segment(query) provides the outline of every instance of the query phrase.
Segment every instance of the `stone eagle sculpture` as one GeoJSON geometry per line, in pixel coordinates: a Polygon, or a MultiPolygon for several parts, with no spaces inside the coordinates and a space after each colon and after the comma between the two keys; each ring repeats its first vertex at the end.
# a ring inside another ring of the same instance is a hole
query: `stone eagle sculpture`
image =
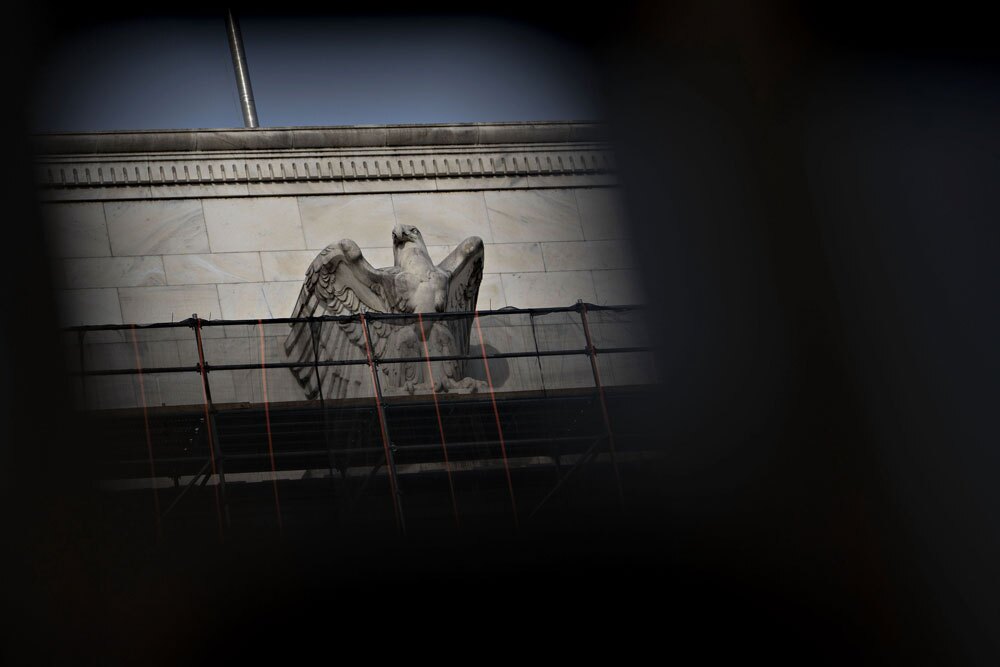
{"type": "MultiPolygon", "coordinates": [[[[292,317],[310,317],[326,315],[353,315],[361,312],[406,313],[475,312],[484,263],[484,244],[479,237],[467,237],[436,267],[432,261],[419,229],[411,225],[396,224],[392,232],[394,266],[376,269],[364,258],[357,244],[347,238],[324,248],[308,267],[292,317]]],[[[421,327],[418,319],[369,320],[370,344],[376,359],[407,358],[413,362],[380,365],[380,384],[386,393],[413,392],[421,386],[444,392],[466,393],[481,390],[483,382],[465,376],[465,360],[433,361],[429,379],[424,344],[431,356],[468,355],[471,316],[432,320],[424,319],[421,327]]],[[[283,346],[290,360],[305,364],[291,370],[309,398],[343,398],[369,394],[371,380],[367,365],[312,366],[314,360],[366,359],[366,342],[360,321],[295,323],[283,346]]]]}

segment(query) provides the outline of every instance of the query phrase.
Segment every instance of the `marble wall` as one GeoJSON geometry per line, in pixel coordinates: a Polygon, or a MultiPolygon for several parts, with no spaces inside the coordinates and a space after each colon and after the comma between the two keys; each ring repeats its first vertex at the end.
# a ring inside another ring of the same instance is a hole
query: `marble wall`
{"type": "Polygon", "coordinates": [[[374,266],[392,265],[391,230],[396,222],[419,226],[435,261],[439,261],[464,237],[477,234],[486,242],[484,275],[478,308],[568,306],[580,299],[599,305],[643,302],[618,191],[613,187],[575,187],[570,188],[359,194],[48,202],[43,204],[61,321],[66,325],[141,323],[183,320],[194,313],[209,319],[290,317],[307,265],[323,247],[342,238],[354,239],[374,266]]]}

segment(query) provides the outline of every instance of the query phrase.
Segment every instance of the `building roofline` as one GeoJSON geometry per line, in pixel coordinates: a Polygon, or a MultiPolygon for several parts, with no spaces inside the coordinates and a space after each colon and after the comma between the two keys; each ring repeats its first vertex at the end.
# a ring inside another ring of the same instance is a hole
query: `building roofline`
{"type": "Polygon", "coordinates": [[[36,153],[42,155],[209,151],[306,149],[413,146],[468,146],[502,144],[527,144],[605,141],[606,137],[605,127],[601,123],[568,121],[536,122],[370,125],[315,127],[157,130],[38,134],[33,137],[36,153]]]}

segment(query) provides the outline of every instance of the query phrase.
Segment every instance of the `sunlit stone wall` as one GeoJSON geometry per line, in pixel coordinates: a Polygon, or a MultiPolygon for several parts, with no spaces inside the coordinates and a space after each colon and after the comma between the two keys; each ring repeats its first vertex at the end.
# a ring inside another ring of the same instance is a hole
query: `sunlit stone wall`
{"type": "Polygon", "coordinates": [[[473,234],[485,240],[485,267],[478,308],[568,306],[580,299],[600,305],[642,302],[611,153],[596,126],[568,123],[365,128],[328,128],[41,136],[37,167],[53,276],[62,321],[65,325],[143,323],[183,320],[193,314],[212,319],[290,317],[306,267],[323,247],[342,238],[354,239],[374,266],[392,265],[391,230],[396,222],[419,226],[435,261],[439,261],[464,238],[473,234]]]}
{"type": "MultiPolygon", "coordinates": [[[[485,241],[485,264],[478,309],[569,307],[579,300],[606,306],[643,302],[612,155],[597,126],[573,123],[516,124],[113,133],[40,136],[36,169],[60,317],[64,325],[138,324],[179,321],[196,314],[211,321],[290,317],[307,267],[323,247],[346,237],[358,243],[369,262],[378,267],[392,265],[391,230],[397,222],[419,226],[434,261],[440,261],[463,239],[474,234],[485,241]]],[[[65,358],[70,370],[105,371],[145,368],[143,379],[133,374],[92,375],[77,379],[80,405],[100,409],[193,405],[203,401],[198,373],[157,373],[156,368],[194,368],[199,363],[193,329],[186,327],[65,333],[65,358]]],[[[481,317],[483,344],[490,355],[586,347],[578,313],[504,314],[481,317]]],[[[586,355],[494,359],[490,368],[494,387],[501,392],[568,390],[593,386],[594,374],[586,355]]],[[[204,351],[208,365],[283,362],[288,324],[205,326],[204,351]]],[[[254,404],[264,400],[264,374],[257,368],[211,372],[212,395],[218,404],[254,404]]],[[[633,315],[596,312],[590,319],[597,347],[645,345],[643,328],[633,315]]],[[[655,379],[654,369],[642,352],[599,356],[600,373],[606,384],[641,384],[655,379]]],[[[267,371],[268,401],[303,401],[305,393],[287,368],[267,371]]],[[[370,377],[363,374],[348,396],[362,398],[371,392],[370,377]]],[[[481,361],[471,361],[465,370],[471,378],[486,379],[481,361]]],[[[474,339],[471,352],[478,355],[484,346],[474,339]]]]}

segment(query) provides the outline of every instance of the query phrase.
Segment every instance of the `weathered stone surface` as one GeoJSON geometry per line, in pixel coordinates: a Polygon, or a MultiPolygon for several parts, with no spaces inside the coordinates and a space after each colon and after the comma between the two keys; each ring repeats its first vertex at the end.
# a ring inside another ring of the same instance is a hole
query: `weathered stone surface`
{"type": "Polygon", "coordinates": [[[386,138],[389,126],[348,126],[338,127],[333,133],[326,128],[280,129],[271,131],[288,135],[288,141],[291,147],[297,148],[316,147],[385,146],[386,138]]]}
{"type": "Polygon", "coordinates": [[[479,126],[462,124],[463,125],[400,125],[387,127],[386,144],[390,146],[433,145],[450,145],[475,144],[479,138],[479,126]]]}
{"type": "MultiPolygon", "coordinates": [[[[586,339],[580,315],[574,312],[563,312],[534,317],[535,341],[540,351],[550,351],[586,348],[586,339]]],[[[557,389],[594,387],[594,380],[591,366],[588,357],[578,355],[568,356],[539,357],[544,385],[547,389],[557,389]]]]}
{"type": "Polygon", "coordinates": [[[277,281],[287,281],[302,280],[308,267],[316,256],[317,251],[311,250],[303,250],[299,251],[285,251],[263,252],[259,253],[263,272],[263,280],[268,282],[277,281]]]}
{"type": "Polygon", "coordinates": [[[521,143],[539,139],[543,136],[543,141],[555,143],[569,141],[573,123],[517,123],[499,123],[483,124],[480,133],[480,143],[521,143]]]}
{"type": "Polygon", "coordinates": [[[632,268],[634,263],[629,243],[621,240],[610,240],[606,241],[558,242],[541,243],[545,269],[551,271],[574,270],[599,270],[632,268]]]}
{"type": "Polygon", "coordinates": [[[131,153],[173,151],[195,151],[264,150],[374,146],[482,145],[520,143],[546,143],[572,141],[604,141],[607,135],[602,124],[554,121],[546,122],[411,124],[354,127],[276,128],[163,131],[127,131],[111,133],[71,133],[35,137],[36,147],[41,155],[109,153],[131,153]]]}
{"type": "Polygon", "coordinates": [[[615,188],[585,188],[575,190],[575,194],[585,238],[589,240],[628,238],[629,233],[623,202],[619,191],[615,188]]]}
{"type": "Polygon", "coordinates": [[[494,240],[499,243],[514,242],[584,240],[573,192],[566,190],[546,190],[542,191],[490,191],[484,193],[494,240]]]}
{"type": "MultiPolygon", "coordinates": [[[[174,367],[182,365],[182,360],[178,351],[176,340],[165,340],[145,341],[142,337],[142,332],[137,330],[137,337],[140,362],[143,368],[174,367]]],[[[134,349],[129,349],[134,354],[134,349]]]]}
{"type": "Polygon", "coordinates": [[[655,343],[655,338],[651,336],[643,311],[614,311],[592,310],[588,319],[591,336],[595,346],[599,348],[620,347],[636,347],[649,346],[655,343]]]}
{"type": "Polygon", "coordinates": [[[60,315],[60,320],[63,326],[117,324],[122,324],[122,314],[119,304],[118,290],[112,288],[100,288],[96,289],[82,289],[60,290],[56,291],[56,299],[60,315]]]}
{"type": "Polygon", "coordinates": [[[437,190],[436,180],[429,178],[422,178],[413,180],[399,178],[395,179],[365,179],[343,181],[344,194],[367,194],[403,192],[425,192],[437,190]]]}
{"type": "Polygon", "coordinates": [[[438,191],[473,190],[477,191],[501,189],[522,189],[528,187],[528,177],[522,176],[476,176],[472,177],[439,177],[435,179],[435,186],[438,191]]]}
{"type": "MultiPolygon", "coordinates": [[[[260,363],[260,340],[259,329],[256,325],[241,326],[239,332],[224,338],[203,339],[204,354],[207,362],[214,365],[260,363]]],[[[271,325],[265,327],[265,362],[285,361],[284,354],[277,354],[281,347],[280,343],[283,337],[279,338],[267,335],[271,325]]],[[[286,324],[283,328],[288,329],[286,324]]]]}
{"type": "Polygon", "coordinates": [[[166,281],[162,259],[158,256],[147,256],[145,257],[112,257],[67,259],[62,261],[66,287],[73,288],[95,288],[164,285],[166,281]]]}
{"type": "Polygon", "coordinates": [[[609,187],[618,186],[618,178],[616,174],[591,174],[576,173],[572,174],[548,175],[532,175],[528,177],[528,188],[578,188],[609,187]]]}
{"type": "Polygon", "coordinates": [[[253,251],[245,253],[230,253],[175,255],[168,255],[163,258],[167,281],[170,285],[184,285],[230,283],[262,281],[263,277],[259,255],[253,251]]]}
{"type": "Polygon", "coordinates": [[[393,194],[392,199],[397,223],[409,225],[419,225],[426,244],[447,244],[470,235],[479,236],[485,243],[491,243],[493,239],[483,194],[476,192],[441,193],[393,194]]]}
{"type": "Polygon", "coordinates": [[[97,203],[73,203],[45,204],[42,209],[50,253],[57,257],[98,257],[111,255],[103,204],[97,203]]]}
{"type": "MultiPolygon", "coordinates": [[[[487,354],[504,353],[534,353],[535,347],[529,316],[516,314],[480,316],[480,329],[473,329],[473,344],[475,353],[482,353],[478,334],[481,330],[487,354]]],[[[533,357],[494,359],[488,360],[491,380],[496,391],[516,391],[537,389],[543,386],[538,361],[533,357]]],[[[487,376],[482,361],[470,362],[468,369],[470,376],[485,380],[487,376]]]]}
{"type": "Polygon", "coordinates": [[[394,261],[392,248],[379,247],[377,248],[362,248],[362,252],[366,260],[376,268],[386,268],[394,265],[394,261]]]}
{"type": "Polygon", "coordinates": [[[508,304],[505,297],[500,274],[484,274],[480,288],[478,300],[478,308],[482,310],[495,310],[506,307],[508,304]]]}
{"type": "Polygon", "coordinates": [[[258,183],[254,182],[248,183],[249,196],[266,196],[329,195],[344,193],[344,185],[342,181],[322,180],[324,181],[312,181],[280,182],[276,183],[272,182],[258,183]]]}
{"type": "Polygon", "coordinates": [[[561,389],[595,387],[591,365],[586,357],[582,356],[560,356],[540,357],[539,362],[545,389],[561,389]]]}
{"type": "Polygon", "coordinates": [[[137,351],[138,353],[138,365],[145,370],[160,367],[175,367],[182,364],[177,348],[177,340],[151,341],[145,339],[146,332],[140,329],[135,330],[135,345],[132,338],[133,333],[129,328],[112,332],[101,332],[108,335],[107,342],[99,342],[101,338],[93,332],[86,332],[84,339],[84,367],[89,370],[133,369],[137,367],[137,351]]]}
{"type": "Polygon", "coordinates": [[[590,271],[566,271],[564,272],[529,273],[502,274],[502,284],[508,305],[521,308],[560,306],[571,306],[579,299],[593,303],[596,298],[592,277],[590,271]]]}
{"type": "Polygon", "coordinates": [[[107,202],[104,206],[107,218],[108,231],[113,254],[117,256],[192,253],[202,253],[210,251],[201,200],[159,200],[152,201],[107,202]]]}
{"type": "MultiPolygon", "coordinates": [[[[398,199],[403,217],[445,219],[441,229],[462,225],[462,218],[483,221],[475,211],[491,199],[496,207],[488,212],[496,221],[486,221],[486,227],[499,235],[572,236],[575,225],[568,195],[590,201],[588,235],[623,235],[618,225],[614,194],[597,189],[584,191],[455,193],[318,197],[299,197],[304,219],[312,222],[302,226],[314,249],[253,252],[168,254],[164,257],[122,257],[106,262],[75,260],[61,267],[60,276],[67,287],[124,287],[201,284],[223,286],[237,280],[257,288],[225,290],[215,316],[250,318],[289,315],[305,270],[320,249],[346,235],[338,232],[369,234],[369,245],[361,247],[365,257],[376,267],[392,266],[391,242],[378,241],[375,230],[394,218],[393,201],[398,199]],[[553,219],[539,220],[545,208],[557,211],[553,219]],[[612,211],[608,216],[596,216],[599,206],[612,211]],[[340,225],[331,213],[345,213],[339,221],[354,224],[340,225]],[[445,204],[440,210],[433,202],[445,204]],[[266,288],[271,283],[287,283],[266,288]]],[[[488,244],[479,307],[485,309],[511,305],[523,307],[566,305],[580,298],[600,303],[642,302],[634,274],[621,270],[633,266],[625,239],[591,241],[525,241],[488,244]],[[532,277],[529,273],[583,272],[579,276],[532,277]]],[[[150,221],[176,225],[181,231],[198,230],[197,213],[189,209],[187,224],[182,217],[163,215],[164,208],[153,210],[135,203],[112,202],[107,205],[116,209],[115,249],[134,253],[142,246],[189,252],[193,245],[178,244],[176,239],[137,234],[121,221],[124,208],[138,207],[150,221]]],[[[90,217],[83,246],[95,253],[101,242],[101,208],[85,203],[82,209],[90,217]]],[[[428,246],[432,259],[437,263],[451,250],[451,245],[428,246]]],[[[178,213],[178,202],[154,202],[178,213]]],[[[188,317],[190,309],[185,306],[178,317],[188,317]]],[[[288,203],[291,198],[273,198],[288,203]]]]}
{"type": "Polygon", "coordinates": [[[593,278],[597,299],[596,303],[600,305],[610,305],[643,304],[645,300],[638,271],[634,270],[609,270],[607,271],[593,271],[593,278]]]}
{"type": "Polygon", "coordinates": [[[485,270],[490,273],[508,273],[544,271],[545,267],[542,254],[541,245],[537,243],[496,243],[487,245],[487,252],[485,270]]]}
{"type": "Polygon", "coordinates": [[[201,318],[216,319],[222,315],[216,285],[199,285],[197,286],[167,286],[120,288],[119,293],[121,304],[121,316],[127,323],[145,323],[179,321],[187,318],[196,312],[201,318]]]}
{"type": "MultiPolygon", "coordinates": [[[[308,267],[317,255],[319,251],[310,250],[300,251],[266,252],[260,253],[261,262],[263,267],[263,280],[267,282],[301,280],[304,276],[308,267]]],[[[391,247],[362,247],[361,250],[366,260],[376,268],[391,267],[394,261],[391,247]]],[[[437,262],[444,258],[453,248],[449,246],[428,246],[428,250],[433,261],[437,262]]]]}
{"type": "MultiPolygon", "coordinates": [[[[48,197],[66,195],[69,199],[104,198],[107,203],[74,201],[44,205],[57,257],[55,285],[70,288],[121,287],[135,313],[141,288],[195,285],[216,288],[217,298],[206,302],[201,291],[198,310],[247,318],[290,315],[307,267],[323,247],[347,237],[357,242],[366,259],[377,268],[393,265],[391,236],[385,232],[397,223],[420,226],[432,262],[440,262],[459,239],[474,233],[485,241],[485,263],[478,308],[567,305],[579,298],[602,303],[641,302],[627,242],[623,208],[616,188],[595,185],[615,176],[612,156],[591,125],[515,123],[332,129],[322,128],[289,131],[164,133],[162,137],[124,132],[116,138],[80,137],[90,147],[78,154],[43,157],[37,163],[48,197]],[[156,154],[150,146],[132,158],[100,155],[105,149],[128,152],[152,141],[181,151],[156,154]],[[94,187],[60,185],[73,170],[94,187]],[[124,189],[148,198],[152,187],[158,200],[124,201],[124,189]],[[530,137],[547,137],[547,142],[509,146],[530,137]]],[[[177,316],[186,318],[194,309],[184,306],[177,316]]]]}
{"type": "Polygon", "coordinates": [[[251,193],[246,183],[212,183],[210,184],[173,184],[153,185],[148,188],[147,197],[158,198],[194,198],[217,197],[244,197],[251,193]]]}
{"type": "Polygon", "coordinates": [[[298,201],[307,248],[318,251],[330,244],[349,237],[362,247],[391,247],[391,237],[386,233],[395,223],[391,195],[358,195],[299,197],[298,201]]]}
{"type": "Polygon", "coordinates": [[[570,349],[583,349],[586,345],[586,336],[582,324],[582,319],[577,312],[564,311],[536,315],[532,318],[535,334],[535,343],[540,351],[554,351],[570,349]]]}
{"type": "MultiPolygon", "coordinates": [[[[641,311],[618,312],[600,311],[591,311],[589,318],[589,326],[594,345],[602,350],[611,348],[634,347],[644,347],[656,344],[656,338],[652,336],[641,311]]],[[[649,384],[657,381],[656,355],[651,352],[643,351],[611,354],[599,354],[597,358],[602,382],[606,384],[649,384]]]]}
{"type": "Polygon", "coordinates": [[[147,186],[117,186],[95,185],[91,187],[85,187],[68,189],[58,188],[45,189],[42,193],[42,200],[48,202],[88,202],[118,200],[148,200],[151,196],[151,189],[147,186]]]}
{"type": "Polygon", "coordinates": [[[241,199],[220,199],[204,201],[205,219],[212,252],[231,252],[269,250],[293,250],[306,248],[296,198],[280,197],[252,198],[241,199]]]}
{"type": "Polygon", "coordinates": [[[421,125],[94,133],[40,137],[34,168],[42,200],[59,202],[202,199],[374,193],[484,191],[497,189],[590,188],[616,184],[614,159],[600,126],[586,123],[534,122],[421,125]]]}
{"type": "Polygon", "coordinates": [[[284,282],[250,283],[217,285],[223,319],[249,319],[289,317],[293,311],[302,284],[301,280],[284,282]]]}
{"type": "MultiPolygon", "coordinates": [[[[284,402],[302,401],[302,390],[292,374],[283,369],[267,369],[267,399],[272,404],[284,402]]],[[[262,396],[254,401],[261,402],[263,393],[263,386],[261,380],[262,372],[255,372],[249,382],[237,385],[237,393],[251,391],[262,396]]],[[[254,402],[251,398],[241,398],[242,401],[254,402]]]]}
{"type": "MultiPolygon", "coordinates": [[[[534,352],[535,345],[531,327],[531,320],[529,315],[509,312],[500,314],[480,315],[479,322],[485,344],[501,353],[523,353],[534,352]]],[[[475,342],[479,343],[478,332],[474,326],[475,342]]]]}

